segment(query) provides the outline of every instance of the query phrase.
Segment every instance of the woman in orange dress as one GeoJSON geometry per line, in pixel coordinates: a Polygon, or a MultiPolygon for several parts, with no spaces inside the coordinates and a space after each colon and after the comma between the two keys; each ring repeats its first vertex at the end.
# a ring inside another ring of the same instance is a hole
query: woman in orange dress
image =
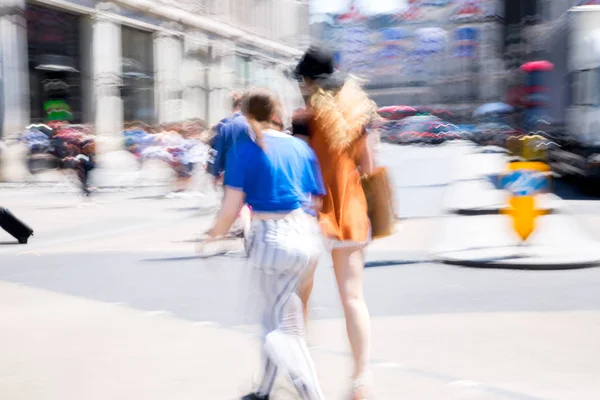
{"type": "MultiPolygon", "coordinates": [[[[323,50],[311,46],[296,68],[296,75],[300,80],[307,102],[307,109],[304,114],[299,113],[293,123],[296,136],[308,141],[318,157],[327,194],[323,197],[319,215],[321,226],[330,248],[338,287],[345,315],[347,332],[354,359],[352,394],[353,400],[366,398],[370,344],[370,318],[363,294],[364,249],[370,240],[370,223],[367,212],[367,204],[361,183],[361,177],[373,173],[372,153],[367,138],[367,125],[375,115],[376,106],[353,78],[339,79],[333,67],[332,57],[323,50]]],[[[309,276],[299,290],[306,309],[312,286],[313,277],[309,276]]]]}

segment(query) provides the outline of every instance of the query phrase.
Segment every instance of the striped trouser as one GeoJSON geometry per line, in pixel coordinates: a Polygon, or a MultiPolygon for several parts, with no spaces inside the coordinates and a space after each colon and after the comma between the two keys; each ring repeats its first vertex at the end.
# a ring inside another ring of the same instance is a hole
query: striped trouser
{"type": "Polygon", "coordinates": [[[299,282],[310,263],[318,254],[319,239],[308,216],[301,212],[295,212],[282,219],[274,220],[253,220],[247,246],[249,259],[256,269],[259,276],[261,294],[264,296],[265,306],[262,314],[264,371],[257,392],[261,395],[271,394],[279,368],[288,373],[297,389],[301,398],[305,400],[319,400],[323,398],[313,362],[306,343],[303,311],[301,301],[296,292],[299,282]]]}

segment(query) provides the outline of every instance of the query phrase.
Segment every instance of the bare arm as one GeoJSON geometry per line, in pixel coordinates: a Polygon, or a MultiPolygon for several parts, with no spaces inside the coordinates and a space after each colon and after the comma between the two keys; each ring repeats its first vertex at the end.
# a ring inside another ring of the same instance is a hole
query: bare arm
{"type": "Polygon", "coordinates": [[[215,223],[208,233],[212,238],[224,236],[229,230],[239,214],[240,211],[244,204],[245,198],[244,192],[239,189],[226,186],[224,199],[221,208],[218,213],[215,223]]]}
{"type": "Polygon", "coordinates": [[[365,175],[369,176],[373,174],[375,169],[375,163],[372,149],[370,144],[370,140],[368,139],[368,135],[365,135],[360,139],[361,143],[359,144],[358,165],[361,171],[361,175],[365,175]]]}

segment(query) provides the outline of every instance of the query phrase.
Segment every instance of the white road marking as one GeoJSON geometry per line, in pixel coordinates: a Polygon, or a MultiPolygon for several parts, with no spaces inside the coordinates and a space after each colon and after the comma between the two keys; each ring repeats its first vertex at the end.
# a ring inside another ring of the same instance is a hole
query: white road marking
{"type": "Polygon", "coordinates": [[[464,380],[458,380],[447,383],[449,384],[447,385],[452,386],[464,388],[471,388],[481,386],[481,383],[475,382],[476,381],[464,380]]]}
{"type": "Polygon", "coordinates": [[[154,310],[152,311],[148,311],[144,312],[144,314],[154,316],[172,316],[174,315],[172,312],[164,310],[154,310]]]}
{"type": "Polygon", "coordinates": [[[41,256],[40,254],[34,251],[27,251],[25,252],[20,252],[16,254],[17,256],[24,255],[35,255],[39,257],[40,256],[41,256]]]}
{"type": "Polygon", "coordinates": [[[196,321],[198,322],[193,322],[192,325],[197,326],[214,326],[218,325],[218,323],[214,321],[196,321]]]}
{"type": "Polygon", "coordinates": [[[378,363],[373,365],[373,368],[376,369],[389,369],[402,368],[405,366],[404,365],[399,363],[393,362],[385,362],[383,363],[378,363]]]}

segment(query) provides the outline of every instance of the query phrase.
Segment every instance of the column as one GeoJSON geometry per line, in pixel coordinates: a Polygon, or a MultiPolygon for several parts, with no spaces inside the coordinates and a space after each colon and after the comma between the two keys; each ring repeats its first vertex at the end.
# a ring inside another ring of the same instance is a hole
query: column
{"type": "Polygon", "coordinates": [[[89,123],[93,124],[95,121],[95,105],[96,101],[94,71],[93,58],[93,46],[88,45],[93,42],[94,19],[90,16],[82,16],[80,20],[80,33],[81,39],[79,48],[81,56],[81,67],[80,65],[81,81],[82,109],[82,119],[84,123],[89,123]]]}
{"type": "Polygon", "coordinates": [[[96,133],[100,140],[108,144],[104,151],[117,150],[110,143],[117,145],[123,126],[123,104],[120,93],[122,69],[121,62],[122,54],[121,25],[111,18],[111,14],[119,10],[114,3],[100,3],[96,6],[97,12],[94,17],[92,50],[93,58],[93,73],[95,84],[95,119],[96,133]]]}
{"type": "MultiPolygon", "coordinates": [[[[160,31],[155,34],[154,50],[155,82],[155,87],[156,107],[158,111],[158,119],[159,123],[172,122],[182,120],[182,83],[181,76],[183,60],[183,44],[181,38],[169,32],[164,31],[160,31]]],[[[174,24],[165,24],[164,27],[173,30],[181,30],[181,26],[174,24]]]]}
{"type": "Polygon", "coordinates": [[[206,63],[209,51],[208,37],[200,32],[191,31],[186,34],[184,41],[184,59],[182,69],[183,105],[183,119],[196,118],[200,118],[207,121],[208,115],[208,102],[207,77],[208,69],[206,63]]]}
{"type": "Polygon", "coordinates": [[[22,131],[29,122],[29,85],[27,39],[26,22],[24,17],[25,1],[21,0],[0,0],[0,80],[2,84],[0,88],[0,107],[4,103],[4,112],[0,111],[0,139],[5,138],[22,131]]]}
{"type": "Polygon", "coordinates": [[[219,39],[211,43],[211,61],[208,76],[209,99],[208,102],[208,123],[213,124],[231,113],[230,93],[232,92],[235,70],[235,47],[233,43],[224,39],[219,39]]]}

